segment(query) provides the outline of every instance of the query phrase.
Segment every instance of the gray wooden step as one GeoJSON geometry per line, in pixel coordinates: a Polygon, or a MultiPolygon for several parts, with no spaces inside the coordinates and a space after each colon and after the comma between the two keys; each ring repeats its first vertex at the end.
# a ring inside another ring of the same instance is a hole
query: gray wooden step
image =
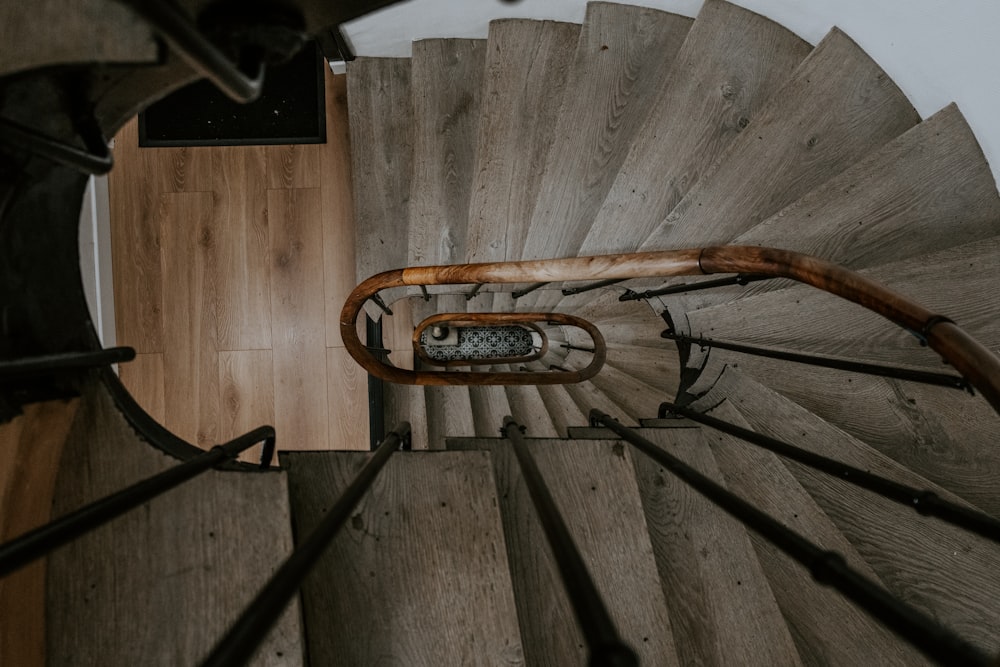
{"type": "Polygon", "coordinates": [[[734,366],[817,415],[917,473],[996,516],[1000,516],[1000,497],[991,481],[1000,463],[995,443],[1000,419],[984,399],[953,390],[820,368],[801,366],[763,359],[721,354],[717,351],[712,354],[718,364],[734,366]]]}
{"type": "MultiPolygon", "coordinates": [[[[618,442],[596,441],[574,441],[569,448],[564,441],[528,439],[527,443],[622,638],[636,651],[642,664],[677,665],[672,634],[662,590],[656,584],[657,572],[629,453],[618,442]]],[[[585,646],[542,531],[508,441],[482,440],[455,444],[462,447],[487,449],[492,452],[508,554],[517,603],[526,664],[559,666],[585,663],[585,646]]]]}
{"type": "Polygon", "coordinates": [[[766,100],[776,92],[811,49],[810,45],[784,28],[759,15],[721,0],[710,0],[703,5],[671,69],[667,83],[650,106],[656,110],[636,133],[630,150],[580,250],[580,255],[635,251],[683,197],[713,166],[729,145],[749,125],[753,124],[766,100]]]}
{"type": "Polygon", "coordinates": [[[524,239],[553,137],[567,77],[580,33],[580,25],[560,22],[511,19],[490,22],[473,181],[469,205],[466,262],[508,261],[520,258],[524,239]]]}
{"type": "MultiPolygon", "coordinates": [[[[510,408],[510,415],[527,429],[527,434],[534,438],[561,437],[538,385],[509,385],[504,387],[510,408]]],[[[514,370],[513,366],[507,366],[504,370],[514,370]]]]}
{"type": "Polygon", "coordinates": [[[464,262],[470,196],[475,156],[485,55],[486,40],[450,39],[428,39],[413,43],[412,78],[414,143],[407,265],[431,265],[464,262]]]}
{"type": "Polygon", "coordinates": [[[416,450],[431,449],[428,432],[427,413],[425,394],[425,387],[414,385],[399,385],[386,382],[383,387],[384,405],[384,425],[386,433],[390,431],[403,421],[409,422],[411,426],[411,447],[416,450]]]}
{"type": "Polygon", "coordinates": [[[642,249],[678,248],[724,243],[788,205],[916,124],[920,117],[888,76],[846,35],[835,28],[814,49],[743,133],[734,141],[713,172],[703,177],[685,196],[644,243],[642,249]]]}
{"type": "MultiPolygon", "coordinates": [[[[970,642],[995,655],[1000,646],[1000,546],[940,521],[924,517],[911,509],[850,486],[840,480],[789,462],[786,466],[882,580],[889,591],[925,611],[970,642]]],[[[929,490],[948,500],[963,503],[956,495],[909,470],[801,406],[739,372],[728,368],[711,392],[695,404],[696,408],[727,398],[741,411],[754,430],[902,483],[929,490]]]]}
{"type": "Polygon", "coordinates": [[[651,9],[593,1],[588,8],[557,124],[552,148],[549,152],[521,258],[530,259],[571,256],[575,254],[630,148],[632,138],[652,109],[650,104],[664,84],[670,66],[692,23],[691,19],[651,9]]]}
{"type": "Polygon", "coordinates": [[[606,365],[590,382],[632,417],[633,422],[638,424],[638,419],[656,417],[660,403],[666,400],[671,400],[675,397],[676,385],[670,387],[650,386],[610,365],[606,365]]]}
{"type": "MultiPolygon", "coordinates": [[[[953,103],[732,241],[733,244],[779,247],[815,255],[855,270],[898,261],[991,237],[1000,233],[1000,198],[988,163],[958,108],[953,103]]],[[[676,308],[688,311],[786,287],[789,282],[776,280],[749,284],[745,287],[708,290],[670,299],[676,308]]]]}
{"type": "MultiPolygon", "coordinates": [[[[209,471],[57,550],[48,555],[46,649],[48,664],[138,665],[143,664],[199,664],[293,549],[286,475],[279,471],[259,472],[209,471]]],[[[180,463],[141,440],[101,386],[85,394],[61,458],[53,516],[59,516],[180,463]]],[[[298,602],[292,602],[251,662],[255,665],[303,665],[305,660],[298,602]]]]}
{"type": "MultiPolygon", "coordinates": [[[[668,606],[679,659],[682,664],[729,665],[735,662],[756,665],[800,665],[796,647],[745,529],[736,521],[645,455],[632,451],[636,474],[662,586],[668,606]]],[[[708,434],[700,429],[642,429],[641,435],[721,484],[722,475],[710,449],[708,434]]]]}
{"type": "MultiPolygon", "coordinates": [[[[349,109],[352,168],[356,238],[356,275],[358,283],[379,272],[406,266],[413,152],[413,112],[411,88],[411,59],[361,57],[351,62],[348,67],[348,103],[349,109]]],[[[367,303],[366,311],[377,319],[382,313],[367,303]]]]}
{"type": "Polygon", "coordinates": [[[671,341],[661,339],[661,347],[654,349],[647,347],[623,345],[614,343],[608,345],[607,356],[607,364],[619,371],[651,387],[655,387],[664,395],[674,396],[680,381],[680,362],[676,348],[671,341]]]}
{"type": "Polygon", "coordinates": [[[465,386],[424,386],[428,431],[428,445],[430,449],[440,449],[444,447],[445,437],[474,437],[476,433],[469,388],[465,386]]]}
{"type": "MultiPolygon", "coordinates": [[[[869,361],[920,367],[943,372],[948,370],[933,351],[920,347],[914,336],[880,316],[857,305],[811,287],[795,286],[688,313],[691,330],[707,337],[869,361]]],[[[983,300],[982,295],[991,292],[1000,269],[1000,236],[862,270],[861,274],[884,284],[935,312],[950,317],[986,346],[995,349],[1000,347],[1000,304],[995,300],[983,300]],[[943,289],[943,280],[960,287],[955,290],[943,289]]]]}
{"type": "MultiPolygon", "coordinates": [[[[544,405],[546,414],[552,421],[557,433],[561,437],[567,436],[567,431],[570,426],[587,424],[587,415],[581,410],[563,385],[538,385],[537,390],[544,405]]],[[[529,426],[528,435],[534,435],[529,426]]]]}
{"type": "MultiPolygon", "coordinates": [[[[493,385],[469,386],[470,400],[473,418],[475,434],[478,437],[498,437],[505,417],[513,414],[504,386],[493,385]]],[[[487,367],[472,367],[473,371],[491,372],[493,368],[487,367]]]]}
{"type": "MultiPolygon", "coordinates": [[[[877,664],[884,665],[915,665],[928,664],[925,658],[834,590],[815,581],[807,571],[755,533],[749,535],[771,587],[805,663],[839,665],[877,664]]],[[[777,456],[724,434],[706,428],[705,433],[728,488],[814,543],[841,554],[852,568],[876,583],[881,583],[874,571],[802,487],[777,456]]],[[[728,399],[711,411],[711,415],[746,428],[751,427],[728,399]]]]}
{"type": "MultiPolygon", "coordinates": [[[[301,592],[312,664],[373,664],[380,663],[440,665],[465,664],[522,664],[522,654],[517,617],[489,453],[483,452],[407,452],[394,454],[307,580],[301,592]]],[[[299,541],[308,536],[370,456],[362,453],[296,452],[281,455],[289,476],[289,489],[299,541]]]]}

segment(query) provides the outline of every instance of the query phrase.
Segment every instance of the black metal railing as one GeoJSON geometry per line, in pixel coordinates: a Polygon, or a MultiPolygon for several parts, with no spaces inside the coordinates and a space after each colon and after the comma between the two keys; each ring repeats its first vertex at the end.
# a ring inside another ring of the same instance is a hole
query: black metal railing
{"type": "Polygon", "coordinates": [[[638,291],[628,290],[619,297],[620,301],[640,300],[660,296],[686,293],[719,287],[736,285],[744,286],[750,283],[772,279],[772,277],[747,274],[737,274],[735,276],[691,283],[668,286],[652,290],[638,291]]]}
{"type": "Polygon", "coordinates": [[[502,432],[510,441],[524,481],[556,562],[583,636],[588,644],[590,666],[624,667],[638,664],[635,654],[621,639],[588,570],[550,493],[542,475],[523,438],[523,427],[507,415],[504,420],[502,432]]]}
{"type": "Polygon", "coordinates": [[[263,470],[269,467],[274,454],[275,444],[275,432],[272,426],[262,426],[225,444],[219,445],[178,465],[96,501],[12,540],[0,546],[0,577],[5,576],[53,550],[101,526],[115,518],[155,498],[223,462],[235,459],[240,453],[263,441],[260,466],[263,470]]]}
{"type": "Polygon", "coordinates": [[[568,296],[575,295],[610,286],[623,282],[626,279],[611,279],[607,280],[603,280],[590,283],[576,287],[562,289],[561,291],[564,296],[568,296]]]}
{"type": "Polygon", "coordinates": [[[746,345],[727,341],[688,336],[667,330],[661,334],[662,338],[707,348],[715,348],[784,361],[876,376],[952,388],[974,393],[972,385],[964,378],[958,375],[917,370],[878,364],[805,354],[746,345]]]}
{"type": "Polygon", "coordinates": [[[975,533],[991,541],[1000,542],[1000,521],[987,514],[943,499],[931,491],[914,487],[881,477],[870,472],[820,455],[779,440],[682,406],[664,402],[660,410],[660,416],[670,413],[687,418],[733,436],[809,467],[870,491],[902,505],[911,507],[920,514],[932,516],[975,533]]]}
{"type": "Polygon", "coordinates": [[[985,667],[996,664],[991,657],[945,628],[928,615],[901,601],[849,566],[839,553],[822,549],[791,529],[632,430],[622,425],[605,413],[595,409],[589,413],[593,425],[607,427],[699,493],[808,569],[817,582],[832,587],[930,658],[942,664],[973,665],[985,667]]]}
{"type": "Polygon", "coordinates": [[[0,384],[10,381],[72,371],[86,370],[134,360],[136,352],[132,347],[113,347],[109,348],[67,353],[50,354],[0,361],[0,384]]]}
{"type": "Polygon", "coordinates": [[[383,441],[372,455],[368,462],[338,499],[313,532],[301,543],[267,583],[215,647],[201,667],[233,667],[245,664],[253,655],[299,589],[311,570],[351,515],[354,508],[368,490],[391,455],[401,447],[407,446],[410,436],[410,424],[402,421],[383,441]]]}

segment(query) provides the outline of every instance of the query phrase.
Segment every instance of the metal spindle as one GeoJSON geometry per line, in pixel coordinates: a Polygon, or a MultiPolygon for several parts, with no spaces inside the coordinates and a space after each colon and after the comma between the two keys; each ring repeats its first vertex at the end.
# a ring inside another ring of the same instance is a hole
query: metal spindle
{"type": "Polygon", "coordinates": [[[808,568],[816,581],[835,589],[930,658],[943,664],[956,664],[989,667],[994,661],[979,649],[956,635],[922,612],[895,598],[879,586],[850,567],[839,553],[823,550],[783,524],[630,429],[625,427],[601,411],[594,409],[590,412],[591,423],[606,426],[712,502],[801,564],[808,568]]]}
{"type": "Polygon", "coordinates": [[[669,286],[653,290],[638,292],[629,289],[619,297],[619,301],[626,301],[646,299],[658,296],[678,294],[725,286],[738,285],[744,286],[752,282],[772,279],[773,277],[748,274],[739,274],[734,276],[692,283],[669,286]]]}
{"type": "Polygon", "coordinates": [[[538,282],[532,284],[527,287],[520,290],[516,290],[511,293],[511,297],[515,300],[530,293],[539,289],[549,284],[548,282],[538,282]]]}
{"type": "Polygon", "coordinates": [[[634,653],[620,638],[582,558],[564,522],[539,470],[524,441],[521,426],[508,415],[504,420],[502,432],[510,441],[527,488],[560,571],[564,586],[572,604],[577,620],[590,651],[590,666],[616,666],[638,665],[638,661],[634,653]]]}
{"type": "Polygon", "coordinates": [[[262,451],[261,466],[267,468],[274,453],[275,432],[272,426],[262,426],[223,445],[218,445],[183,463],[94,502],[10,541],[0,547],[0,577],[5,576],[53,550],[170,490],[225,461],[235,459],[240,453],[262,441],[266,442],[262,451]]]}
{"type": "Polygon", "coordinates": [[[483,283],[479,283],[474,286],[472,290],[465,295],[465,299],[468,301],[476,297],[479,293],[482,288],[485,284],[483,283]]]}
{"type": "Polygon", "coordinates": [[[297,548],[265,585],[202,664],[202,667],[226,667],[246,664],[277,621],[314,566],[351,515],[357,504],[370,487],[392,454],[409,441],[411,424],[402,421],[383,441],[360,472],[313,531],[297,548]]]}
{"type": "Polygon", "coordinates": [[[104,349],[42,355],[7,361],[0,361],[0,382],[18,378],[27,378],[68,371],[95,368],[131,361],[135,358],[135,350],[130,347],[113,347],[104,349]]]}
{"type": "Polygon", "coordinates": [[[661,332],[661,337],[682,343],[728,350],[746,354],[815,366],[921,383],[958,389],[973,393],[972,385],[963,377],[951,374],[930,372],[889,366],[878,364],[831,358],[763,348],[723,341],[698,337],[692,337],[668,331],[661,332]]]}
{"type": "Polygon", "coordinates": [[[574,295],[617,284],[622,282],[627,279],[609,279],[594,282],[579,287],[569,288],[565,288],[561,290],[563,295],[566,296],[574,295]]]}
{"type": "Polygon", "coordinates": [[[385,302],[378,293],[371,295],[370,299],[379,309],[383,311],[386,315],[393,316],[393,312],[385,302]]]}

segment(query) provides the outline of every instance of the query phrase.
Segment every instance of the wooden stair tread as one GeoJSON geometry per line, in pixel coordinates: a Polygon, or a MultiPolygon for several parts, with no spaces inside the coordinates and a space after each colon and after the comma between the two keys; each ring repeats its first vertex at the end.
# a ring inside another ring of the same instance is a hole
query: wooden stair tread
{"type": "MultiPolygon", "coordinates": [[[[870,663],[901,665],[927,664],[924,657],[831,588],[818,584],[805,569],[799,566],[764,539],[751,532],[751,540],[805,663],[850,665],[870,663]]],[[[841,554],[852,568],[876,583],[880,583],[877,575],[792,475],[777,456],[727,435],[706,428],[705,433],[730,491],[750,501],[757,507],[816,544],[841,554]]],[[[728,399],[711,411],[711,415],[746,428],[751,427],[728,399]]]]}
{"type": "Polygon", "coordinates": [[[715,170],[691,189],[642,246],[643,250],[722,244],[763,220],[919,122],[919,116],[893,82],[850,38],[835,28],[820,42],[746,130],[732,144],[715,170]]]}
{"type": "Polygon", "coordinates": [[[449,264],[464,261],[470,195],[480,108],[480,98],[485,60],[485,40],[461,39],[427,39],[413,43],[412,76],[414,148],[409,211],[409,239],[406,266],[449,264]]]}
{"type": "MultiPolygon", "coordinates": [[[[316,664],[374,664],[384,660],[401,664],[519,664],[522,658],[520,637],[489,454],[484,452],[415,452],[394,454],[307,580],[302,595],[306,623],[315,630],[309,633],[309,659],[316,664]]],[[[289,476],[289,491],[294,512],[296,536],[306,538],[370,456],[362,453],[298,452],[281,455],[289,476]]]]}
{"type": "MultiPolygon", "coordinates": [[[[1000,233],[1000,197],[989,167],[976,140],[958,108],[953,103],[732,241],[733,245],[753,245],[777,247],[815,255],[855,270],[886,264],[985,239],[1000,233]]],[[[771,280],[737,288],[715,289],[675,298],[676,307],[688,311],[745,298],[787,286],[789,281],[771,280]]]]}
{"type": "MultiPolygon", "coordinates": [[[[87,664],[130,665],[149,664],[151,657],[179,664],[198,664],[256,595],[268,577],[293,549],[287,486],[284,472],[251,473],[208,471],[48,555],[47,658],[50,664],[87,664]],[[151,632],[149,628],[170,628],[151,632]]],[[[53,515],[57,517],[179,463],[141,440],[102,387],[84,396],[62,458],[53,515]]],[[[254,663],[262,665],[301,665],[305,663],[298,603],[293,601],[264,641],[254,663]]]]}
{"type": "Polygon", "coordinates": [[[556,126],[554,143],[549,153],[520,259],[563,257],[575,254],[607,192],[618,168],[626,157],[631,139],[651,109],[649,104],[663,84],[670,66],[692,23],[692,19],[652,9],[601,2],[590,2],[575,57],[565,88],[566,92],[556,126]]]}
{"type": "MultiPolygon", "coordinates": [[[[796,286],[745,298],[740,301],[686,313],[691,329],[707,337],[744,342],[750,345],[772,346],[807,352],[875,362],[921,367],[940,372],[949,371],[933,351],[921,348],[912,335],[878,315],[857,305],[808,286],[796,286]],[[808,313],[809,317],[789,316],[794,313],[808,313]]],[[[1000,267],[1000,235],[860,271],[862,275],[882,283],[931,310],[950,317],[990,349],[1000,348],[1000,307],[997,302],[978,298],[992,290],[1000,267]],[[962,287],[958,293],[942,289],[942,275],[962,287]]]]}
{"type": "Polygon", "coordinates": [[[991,481],[1000,461],[995,445],[998,420],[996,413],[982,398],[973,398],[959,391],[821,368],[801,366],[793,367],[764,359],[718,355],[721,364],[738,364],[740,370],[753,377],[763,379],[769,387],[925,478],[934,482],[995,516],[1000,516],[1000,497],[991,481]]]}
{"type": "Polygon", "coordinates": [[[580,255],[635,251],[699,179],[706,174],[748,123],[752,124],[766,101],[784,82],[812,47],[783,27],[759,15],[722,0],[710,0],[703,5],[671,69],[668,81],[650,107],[658,109],[636,133],[630,150],[580,250],[580,255]]]}
{"type": "MultiPolygon", "coordinates": [[[[512,417],[526,427],[528,435],[535,438],[560,437],[560,433],[551,414],[548,405],[543,397],[538,385],[510,385],[504,387],[507,397],[512,417]]],[[[515,370],[512,366],[508,370],[515,370]]]]}
{"type": "MultiPolygon", "coordinates": [[[[995,564],[1000,561],[1000,547],[961,529],[918,515],[915,511],[795,463],[787,463],[787,467],[883,581],[888,590],[929,613],[960,636],[993,654],[1000,648],[1000,573],[995,564]]],[[[728,368],[709,396],[699,399],[704,403],[729,398],[755,430],[880,475],[933,492],[948,500],[963,502],[951,492],[923,478],[849,435],[797,404],[739,372],[728,368]]]]}
{"type": "MultiPolygon", "coordinates": [[[[475,433],[476,437],[498,437],[505,417],[513,414],[504,386],[495,385],[470,386],[469,390],[475,433]]],[[[475,371],[493,372],[493,368],[481,367],[471,367],[475,371]]]]}
{"type": "Polygon", "coordinates": [[[411,446],[413,450],[440,449],[440,445],[432,447],[429,439],[425,393],[425,387],[412,385],[397,385],[387,382],[384,386],[384,427],[386,432],[392,431],[402,421],[410,422],[411,428],[411,446]]]}
{"type": "Polygon", "coordinates": [[[424,386],[427,415],[429,447],[433,449],[442,448],[446,437],[475,437],[476,431],[469,388],[465,386],[424,386]]]}
{"type": "Polygon", "coordinates": [[[953,103],[733,241],[736,245],[773,245],[815,255],[853,269],[875,266],[983,239],[1000,233],[1000,197],[989,167],[974,136],[957,106],[953,103]]]}
{"type": "MultiPolygon", "coordinates": [[[[406,266],[408,255],[407,244],[413,156],[413,106],[411,90],[411,59],[358,57],[348,65],[348,99],[351,145],[356,148],[351,151],[356,235],[357,283],[379,272],[406,266]]],[[[366,310],[377,319],[382,313],[366,305],[366,310]]]]}
{"type": "Polygon", "coordinates": [[[508,261],[520,258],[524,239],[553,137],[566,81],[580,32],[580,25],[560,22],[512,19],[491,21],[489,32],[473,180],[469,207],[466,262],[508,261]]]}
{"type": "MultiPolygon", "coordinates": [[[[552,421],[559,437],[565,437],[570,426],[583,424],[587,423],[587,416],[579,407],[564,387],[560,385],[537,385],[538,393],[543,403],[544,411],[552,421]]],[[[534,435],[529,427],[528,435],[534,435]]]]}
{"type": "MultiPolygon", "coordinates": [[[[571,448],[561,441],[527,439],[527,443],[622,638],[637,652],[641,664],[677,665],[663,593],[658,586],[649,585],[658,577],[630,457],[620,443],[601,441],[574,441],[571,448]]],[[[526,664],[551,665],[584,664],[585,643],[576,624],[553,559],[509,444],[501,439],[459,443],[464,448],[491,450],[521,628],[526,664]]]]}
{"type": "MultiPolygon", "coordinates": [[[[646,456],[633,452],[636,474],[662,586],[668,606],[679,659],[682,664],[731,664],[735,661],[761,665],[800,665],[798,653],[746,532],[737,522],[646,456]]],[[[722,475],[709,448],[707,435],[700,429],[643,429],[642,435],[707,476],[723,484],[722,475]]]]}

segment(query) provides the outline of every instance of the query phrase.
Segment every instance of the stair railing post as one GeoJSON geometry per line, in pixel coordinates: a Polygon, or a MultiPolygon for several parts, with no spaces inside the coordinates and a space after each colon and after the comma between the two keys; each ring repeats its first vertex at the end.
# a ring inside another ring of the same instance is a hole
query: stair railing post
{"type": "Polygon", "coordinates": [[[521,472],[556,562],[583,636],[588,643],[591,666],[622,667],[639,665],[635,654],[620,638],[594,582],[550,493],[542,475],[523,438],[523,427],[508,415],[504,420],[502,432],[510,441],[521,472]]]}

